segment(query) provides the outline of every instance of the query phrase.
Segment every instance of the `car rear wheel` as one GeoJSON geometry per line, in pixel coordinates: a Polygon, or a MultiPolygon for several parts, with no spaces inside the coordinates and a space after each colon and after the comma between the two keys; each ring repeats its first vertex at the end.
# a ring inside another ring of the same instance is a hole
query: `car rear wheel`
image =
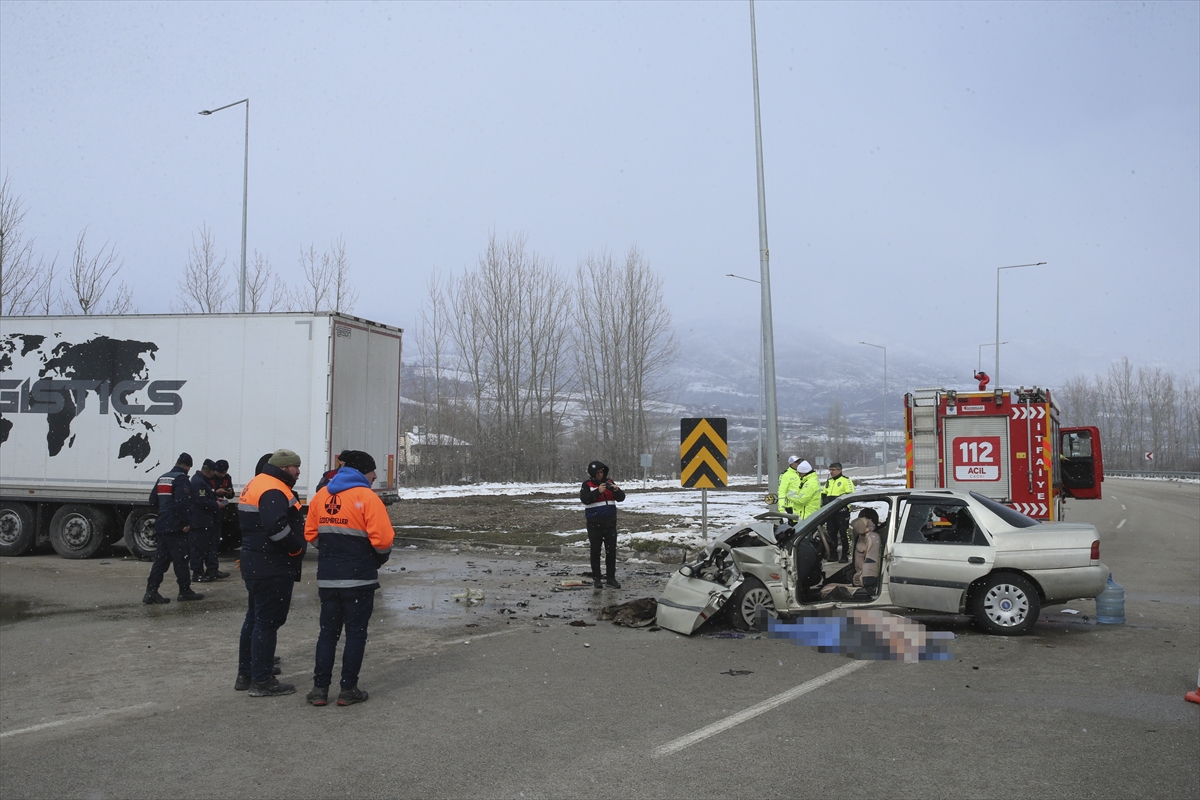
{"type": "Polygon", "coordinates": [[[760,610],[773,615],[775,609],[770,592],[761,581],[753,577],[746,577],[742,584],[736,589],[728,604],[733,625],[736,629],[744,631],[763,630],[765,626],[760,619],[760,610]]]}
{"type": "Polygon", "coordinates": [[[975,620],[985,632],[995,635],[1024,635],[1032,629],[1040,614],[1040,599],[1036,589],[1025,577],[1011,573],[990,574],[974,591],[972,601],[972,610],[975,620]]]}

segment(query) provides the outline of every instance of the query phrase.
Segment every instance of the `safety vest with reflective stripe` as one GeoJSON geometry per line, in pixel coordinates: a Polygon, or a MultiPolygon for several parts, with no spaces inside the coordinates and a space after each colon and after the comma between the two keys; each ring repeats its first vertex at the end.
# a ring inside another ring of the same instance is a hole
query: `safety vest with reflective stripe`
{"type": "Polygon", "coordinates": [[[385,506],[377,494],[366,486],[353,486],[333,494],[327,485],[320,489],[310,503],[305,528],[305,538],[310,542],[315,542],[319,552],[317,578],[317,588],[378,587],[378,567],[388,560],[394,540],[394,531],[385,506]]]}
{"type": "Polygon", "coordinates": [[[268,466],[242,489],[238,502],[238,514],[242,537],[242,552],[241,563],[243,578],[279,577],[297,574],[298,560],[302,558],[307,546],[302,535],[300,511],[301,505],[291,488],[276,473],[287,475],[276,468],[268,466]]]}

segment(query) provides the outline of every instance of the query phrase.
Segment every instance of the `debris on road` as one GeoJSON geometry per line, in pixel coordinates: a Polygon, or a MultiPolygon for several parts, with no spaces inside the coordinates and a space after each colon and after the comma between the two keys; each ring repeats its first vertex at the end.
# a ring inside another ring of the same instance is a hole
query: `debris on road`
{"type": "Polygon", "coordinates": [[[753,671],[747,670],[739,670],[731,669],[724,672],[718,673],[723,675],[738,676],[742,676],[746,675],[753,674],[753,671]]]}
{"type": "Polygon", "coordinates": [[[655,623],[657,612],[657,600],[653,598],[640,598],[624,603],[602,608],[597,617],[601,621],[611,620],[614,624],[627,627],[639,628],[651,626],[655,623]]]}

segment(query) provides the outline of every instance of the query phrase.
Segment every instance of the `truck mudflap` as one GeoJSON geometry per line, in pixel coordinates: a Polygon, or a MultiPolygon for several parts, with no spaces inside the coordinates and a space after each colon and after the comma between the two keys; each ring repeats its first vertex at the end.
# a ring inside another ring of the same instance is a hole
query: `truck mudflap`
{"type": "Polygon", "coordinates": [[[740,582],[731,587],[693,577],[686,577],[677,572],[669,580],[658,602],[657,611],[657,624],[661,627],[689,636],[708,620],[721,611],[726,601],[740,582]]]}

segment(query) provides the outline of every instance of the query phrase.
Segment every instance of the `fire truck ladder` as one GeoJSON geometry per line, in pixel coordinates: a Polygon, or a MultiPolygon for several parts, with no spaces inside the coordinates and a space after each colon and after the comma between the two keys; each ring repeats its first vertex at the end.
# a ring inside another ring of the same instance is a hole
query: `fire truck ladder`
{"type": "Polygon", "coordinates": [[[913,488],[937,488],[939,484],[937,413],[940,396],[940,389],[916,389],[913,394],[911,414],[912,422],[913,468],[913,488]]]}

